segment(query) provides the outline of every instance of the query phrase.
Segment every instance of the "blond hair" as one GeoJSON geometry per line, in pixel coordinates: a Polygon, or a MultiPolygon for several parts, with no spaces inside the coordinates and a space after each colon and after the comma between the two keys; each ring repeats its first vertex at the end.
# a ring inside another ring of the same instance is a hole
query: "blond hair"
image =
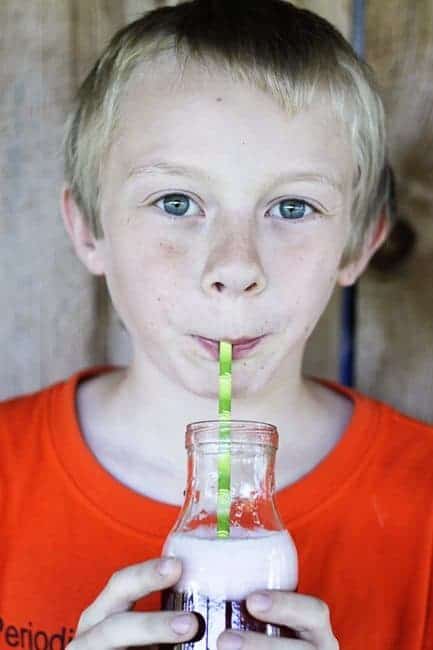
{"type": "Polygon", "coordinates": [[[96,237],[103,237],[99,214],[100,210],[101,170],[114,138],[118,123],[120,102],[127,83],[140,65],[153,63],[164,53],[173,53],[182,70],[188,62],[213,63],[227,71],[236,79],[244,80],[269,93],[291,114],[309,106],[317,91],[325,93],[337,116],[347,128],[353,146],[356,171],[353,181],[352,230],[343,258],[343,262],[359,255],[365,234],[387,202],[389,189],[389,177],[386,164],[385,120],[383,107],[372,71],[368,65],[358,57],[344,37],[328,21],[315,14],[281,0],[196,0],[177,5],[161,8],[148,12],[116,33],[79,89],[75,106],[67,122],[64,144],[65,156],[65,178],[78,205],[96,237]]]}

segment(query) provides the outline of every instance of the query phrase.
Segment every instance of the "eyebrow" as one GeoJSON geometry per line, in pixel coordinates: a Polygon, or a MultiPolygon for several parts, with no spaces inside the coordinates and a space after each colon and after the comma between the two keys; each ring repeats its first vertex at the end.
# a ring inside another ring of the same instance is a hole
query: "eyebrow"
{"type": "Polygon", "coordinates": [[[188,177],[193,179],[198,177],[205,178],[206,174],[199,168],[184,165],[174,164],[162,161],[156,162],[149,165],[139,165],[130,169],[128,173],[128,178],[140,175],[160,173],[162,174],[173,175],[188,177]]]}
{"type": "MultiPolygon", "coordinates": [[[[204,180],[209,180],[209,176],[201,169],[197,167],[185,165],[175,164],[163,161],[159,161],[148,165],[139,165],[130,169],[128,173],[128,179],[137,176],[144,175],[163,174],[176,176],[180,176],[192,179],[200,178],[204,180]]],[[[279,185],[285,182],[304,181],[314,181],[329,186],[341,194],[344,192],[344,185],[340,179],[330,175],[307,170],[293,173],[283,172],[270,180],[270,187],[279,185]]]]}

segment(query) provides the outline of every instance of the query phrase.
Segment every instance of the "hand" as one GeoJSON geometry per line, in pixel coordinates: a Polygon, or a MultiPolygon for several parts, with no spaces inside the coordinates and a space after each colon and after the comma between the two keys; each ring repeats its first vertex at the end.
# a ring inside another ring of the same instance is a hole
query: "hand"
{"type": "Polygon", "coordinates": [[[164,643],[183,643],[194,637],[198,629],[198,621],[196,615],[183,612],[155,612],[143,613],[130,611],[136,601],[152,592],[165,589],[173,585],[179,580],[181,572],[181,561],[174,558],[161,558],[130,566],[115,573],[93,603],[81,615],[74,640],[68,644],[66,650],[99,650],[114,649],[121,650],[129,646],[139,646],[164,643]]]}
{"type": "Polygon", "coordinates": [[[328,606],[322,601],[313,597],[291,592],[271,590],[251,594],[247,599],[247,608],[254,617],[265,622],[285,626],[292,629],[297,634],[297,639],[292,639],[280,637],[270,637],[263,634],[251,632],[226,631],[218,637],[218,650],[272,650],[339,650],[339,645],[332,631],[328,606]]]}

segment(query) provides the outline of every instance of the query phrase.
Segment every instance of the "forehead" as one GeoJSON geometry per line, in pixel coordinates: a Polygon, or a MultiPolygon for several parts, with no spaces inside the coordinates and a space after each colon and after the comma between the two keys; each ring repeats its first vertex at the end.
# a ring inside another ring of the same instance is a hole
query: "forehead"
{"type": "Polygon", "coordinates": [[[325,98],[318,93],[309,106],[296,113],[289,114],[273,96],[245,81],[241,81],[215,65],[207,67],[191,62],[181,75],[180,67],[170,58],[152,64],[139,67],[128,84],[121,99],[118,126],[114,140],[117,161],[124,166],[132,165],[144,157],[156,154],[179,154],[203,164],[210,161],[223,164],[231,156],[242,157],[242,164],[248,166],[252,161],[258,167],[271,168],[296,163],[297,159],[308,159],[314,163],[330,166],[345,175],[352,167],[352,148],[345,125],[341,123],[325,98]]]}

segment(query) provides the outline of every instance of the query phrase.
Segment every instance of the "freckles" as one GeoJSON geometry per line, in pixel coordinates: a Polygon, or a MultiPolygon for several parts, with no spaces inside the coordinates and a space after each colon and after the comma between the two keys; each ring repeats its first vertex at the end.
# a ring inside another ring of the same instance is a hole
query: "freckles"
{"type": "Polygon", "coordinates": [[[160,252],[168,256],[172,256],[174,254],[175,250],[175,245],[170,242],[164,241],[160,241],[159,244],[160,252]]]}
{"type": "Polygon", "coordinates": [[[163,240],[159,242],[159,249],[160,253],[165,260],[174,260],[182,258],[186,255],[186,247],[182,245],[177,244],[172,241],[168,240],[163,240]]]}

